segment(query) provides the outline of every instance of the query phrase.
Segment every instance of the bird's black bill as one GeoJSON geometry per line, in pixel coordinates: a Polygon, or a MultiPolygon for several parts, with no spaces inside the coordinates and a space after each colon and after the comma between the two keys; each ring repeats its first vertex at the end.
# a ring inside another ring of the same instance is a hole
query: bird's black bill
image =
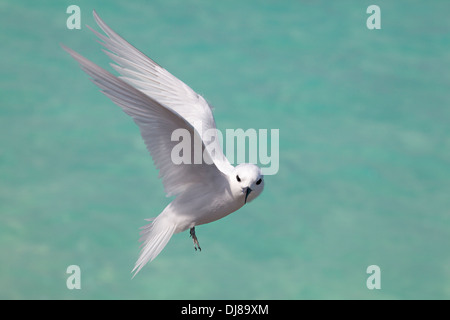
{"type": "Polygon", "coordinates": [[[248,195],[251,193],[252,189],[251,188],[247,188],[245,198],[245,204],[247,201],[248,195]]]}

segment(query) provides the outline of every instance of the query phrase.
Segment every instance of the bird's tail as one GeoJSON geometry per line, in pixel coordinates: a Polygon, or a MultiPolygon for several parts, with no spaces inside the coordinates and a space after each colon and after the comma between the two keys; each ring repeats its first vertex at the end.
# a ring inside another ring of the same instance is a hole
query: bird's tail
{"type": "Polygon", "coordinates": [[[157,218],[147,220],[152,222],[140,228],[143,230],[140,233],[142,237],[138,240],[142,242],[140,255],[132,271],[134,273],[133,278],[137,274],[146,263],[150,262],[155,259],[167,244],[170,239],[174,233],[177,225],[174,224],[165,217],[158,216],[157,218]]]}

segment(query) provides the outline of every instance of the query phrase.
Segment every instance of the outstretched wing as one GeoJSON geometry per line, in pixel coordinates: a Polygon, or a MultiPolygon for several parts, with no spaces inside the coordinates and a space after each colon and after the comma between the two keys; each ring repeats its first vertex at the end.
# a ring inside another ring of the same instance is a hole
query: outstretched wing
{"type": "Polygon", "coordinates": [[[177,129],[184,129],[190,135],[192,144],[196,141],[201,143],[203,152],[205,147],[193,126],[175,111],[164,106],[160,103],[77,53],[67,47],[62,46],[74,59],[78,61],[82,69],[91,77],[93,82],[116,104],[122,108],[124,112],[131,116],[139,127],[142,136],[162,179],[167,196],[176,195],[186,190],[194,184],[200,184],[216,183],[220,179],[225,179],[224,175],[217,168],[206,153],[206,163],[194,164],[192,155],[190,164],[186,163],[175,164],[171,157],[173,148],[181,142],[171,140],[172,133],[177,129]]]}
{"type": "Polygon", "coordinates": [[[96,21],[100,28],[105,32],[105,36],[90,28],[103,42],[99,42],[108,50],[103,50],[116,64],[111,64],[115,70],[119,72],[122,76],[120,78],[137,89],[166,107],[176,112],[194,127],[208,148],[208,152],[211,158],[214,162],[219,170],[226,174],[230,172],[233,168],[223,153],[216,131],[216,126],[211,107],[204,98],[196,93],[188,86],[130,44],[110,28],[94,11],[93,14],[96,21]]]}

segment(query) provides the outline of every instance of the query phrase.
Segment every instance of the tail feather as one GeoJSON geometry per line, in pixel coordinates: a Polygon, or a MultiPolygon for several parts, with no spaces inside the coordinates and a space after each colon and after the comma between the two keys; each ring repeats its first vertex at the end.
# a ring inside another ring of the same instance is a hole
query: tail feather
{"type": "MultiPolygon", "coordinates": [[[[176,226],[172,223],[164,219],[157,217],[150,223],[142,227],[142,231],[140,232],[141,238],[138,240],[142,242],[140,255],[132,271],[132,274],[134,271],[133,279],[146,263],[150,262],[155,259],[167,244],[170,239],[174,233],[176,226]]],[[[151,221],[152,219],[147,220],[151,221]]]]}

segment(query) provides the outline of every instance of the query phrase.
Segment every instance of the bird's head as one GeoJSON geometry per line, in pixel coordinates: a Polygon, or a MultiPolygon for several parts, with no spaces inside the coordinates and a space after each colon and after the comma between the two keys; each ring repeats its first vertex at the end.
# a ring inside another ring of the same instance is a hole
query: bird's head
{"type": "Polygon", "coordinates": [[[230,183],[233,188],[238,196],[242,196],[244,204],[251,201],[257,197],[263,191],[264,185],[264,178],[259,167],[253,164],[246,163],[236,166],[230,178],[230,183]]]}

